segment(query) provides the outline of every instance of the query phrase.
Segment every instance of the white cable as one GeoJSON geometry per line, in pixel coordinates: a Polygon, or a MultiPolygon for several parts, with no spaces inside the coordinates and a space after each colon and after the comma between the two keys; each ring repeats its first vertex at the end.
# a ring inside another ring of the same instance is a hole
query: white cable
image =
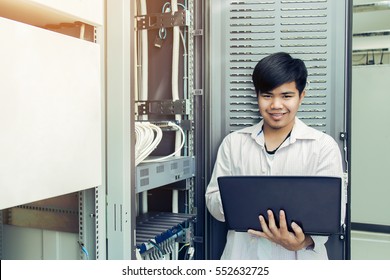
{"type": "MultiPolygon", "coordinates": [[[[172,100],[174,101],[179,99],[178,81],[179,75],[179,59],[180,37],[180,30],[179,26],[173,26],[173,42],[172,65],[172,100]]],[[[180,139],[180,135],[179,131],[176,132],[175,137],[175,148],[176,152],[172,155],[177,156],[181,155],[180,151],[184,144],[185,139],[185,135],[182,129],[180,129],[182,136],[182,142],[179,147],[180,139]]],[[[179,207],[178,190],[173,188],[172,193],[172,213],[178,213],[179,207]]],[[[171,6],[172,14],[178,11],[177,0],[171,0],[171,6]]],[[[178,258],[178,243],[175,243],[174,249],[172,253],[173,259],[178,258]]],[[[175,118],[176,121],[181,121],[181,115],[177,114],[176,113],[175,118]]]]}
{"type": "MultiPolygon", "coordinates": [[[[138,93],[138,100],[148,100],[148,63],[149,65],[148,56],[148,30],[140,30],[141,44],[140,49],[141,55],[140,59],[141,67],[141,72],[140,74],[141,78],[139,88],[140,86],[140,90],[138,93]]],[[[142,202],[142,208],[140,209],[142,213],[148,213],[148,191],[141,192],[142,202]]],[[[139,7],[141,15],[147,15],[147,5],[146,0],[140,0],[140,7],[139,7]]],[[[149,149],[138,158],[136,158],[136,166],[145,158],[152,152],[149,149]]],[[[141,116],[141,120],[148,120],[147,116],[141,116]]],[[[156,147],[159,144],[157,143],[156,147]]]]}
{"type": "MultiPolygon", "coordinates": [[[[141,72],[142,70],[141,79],[141,86],[140,84],[141,89],[140,96],[139,95],[140,100],[148,100],[148,30],[144,29],[146,30],[141,30],[141,43],[142,41],[141,48],[141,72]]],[[[146,15],[147,13],[147,9],[146,2],[145,0],[141,0],[140,3],[140,11],[141,15],[146,15]]]]}
{"type": "MultiPolygon", "coordinates": [[[[179,71],[179,59],[180,37],[180,30],[179,26],[173,26],[173,41],[172,64],[172,100],[174,101],[179,99],[178,81],[179,71]]],[[[172,190],[172,212],[177,214],[178,210],[178,190],[172,190]]],[[[178,148],[180,141],[180,134],[177,130],[175,137],[175,149],[177,152],[173,155],[177,156],[181,156],[178,148]]],[[[178,9],[177,0],[171,0],[171,7],[172,15],[179,10],[178,9]]],[[[175,114],[175,121],[181,121],[181,115],[175,114]]],[[[183,142],[184,135],[181,141],[183,142]]]]}
{"type": "Polygon", "coordinates": [[[140,143],[139,149],[137,150],[138,154],[137,159],[137,165],[142,161],[150,154],[151,154],[160,142],[162,138],[162,132],[160,128],[153,124],[149,123],[145,123],[140,126],[138,123],[138,127],[140,128],[139,132],[141,137],[140,138],[138,142],[140,143]]]}
{"type": "MultiPolygon", "coordinates": [[[[180,30],[179,26],[174,26],[173,29],[173,40],[172,63],[172,78],[171,82],[172,88],[172,101],[179,100],[178,78],[179,76],[178,70],[179,72],[179,60],[180,34],[180,30]]],[[[172,16],[176,11],[177,13],[178,9],[177,0],[172,0],[171,3],[171,10],[172,16]]],[[[178,148],[180,141],[180,133],[176,132],[175,145],[175,150],[177,151],[181,151],[178,148]]],[[[176,120],[179,121],[181,120],[181,116],[177,114],[175,117],[176,120]]],[[[180,156],[180,154],[176,154],[176,156],[180,156]]]]}
{"type": "Polygon", "coordinates": [[[156,158],[147,160],[144,160],[141,162],[146,163],[155,162],[167,159],[168,158],[175,156],[183,147],[185,143],[185,134],[182,128],[176,124],[172,122],[169,122],[168,124],[178,129],[180,132],[182,136],[182,140],[180,146],[172,153],[166,156],[156,158]]]}
{"type": "Polygon", "coordinates": [[[136,142],[135,147],[136,161],[135,159],[136,166],[152,153],[161,141],[162,137],[162,129],[157,126],[151,123],[147,122],[135,122],[135,130],[136,142]]]}
{"type": "Polygon", "coordinates": [[[184,147],[185,141],[185,134],[182,128],[178,125],[173,122],[168,122],[169,126],[176,128],[181,135],[182,140],[178,148],[172,153],[168,155],[152,159],[145,160],[156,148],[161,141],[163,135],[161,128],[156,125],[149,122],[135,122],[135,131],[136,141],[135,145],[136,165],[142,162],[144,163],[161,161],[174,156],[184,147]]]}
{"type": "MultiPolygon", "coordinates": [[[[179,99],[178,81],[179,59],[179,50],[180,30],[179,26],[174,26],[173,29],[173,42],[172,63],[172,94],[173,100],[175,100],[179,99]]],[[[171,3],[171,12],[173,16],[178,10],[177,4],[177,0],[172,0],[171,3]]]]}

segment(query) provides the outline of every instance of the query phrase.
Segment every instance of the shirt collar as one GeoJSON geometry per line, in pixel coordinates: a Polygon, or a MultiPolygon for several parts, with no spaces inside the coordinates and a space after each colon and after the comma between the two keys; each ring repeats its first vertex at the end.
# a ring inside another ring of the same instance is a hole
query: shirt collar
{"type": "MultiPolygon", "coordinates": [[[[319,131],[309,127],[300,120],[299,118],[295,117],[295,123],[291,133],[290,139],[290,143],[293,143],[298,139],[316,140],[319,136],[319,131]]],[[[238,131],[238,133],[249,134],[250,134],[252,138],[256,140],[259,144],[264,145],[264,141],[263,126],[264,121],[262,119],[260,122],[252,126],[244,128],[238,131]]]]}

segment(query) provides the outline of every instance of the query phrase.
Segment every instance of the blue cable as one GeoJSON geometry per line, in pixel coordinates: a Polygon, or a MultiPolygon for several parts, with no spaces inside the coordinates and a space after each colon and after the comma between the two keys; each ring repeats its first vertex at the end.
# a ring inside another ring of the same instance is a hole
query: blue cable
{"type": "Polygon", "coordinates": [[[89,254],[87,250],[82,243],[78,242],[82,251],[85,255],[87,260],[89,260],[89,254]]]}
{"type": "Polygon", "coordinates": [[[154,241],[150,240],[149,241],[156,249],[157,247],[157,250],[161,253],[161,257],[165,256],[164,255],[164,252],[162,250],[154,241]]]}

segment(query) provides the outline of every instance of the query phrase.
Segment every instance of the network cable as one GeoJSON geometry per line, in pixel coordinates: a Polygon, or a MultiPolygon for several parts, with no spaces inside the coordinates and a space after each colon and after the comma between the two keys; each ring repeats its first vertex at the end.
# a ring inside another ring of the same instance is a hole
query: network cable
{"type": "Polygon", "coordinates": [[[87,260],[89,260],[89,254],[86,248],[83,243],[82,243],[78,241],[78,243],[82,251],[85,255],[87,260]]]}
{"type": "Polygon", "coordinates": [[[135,151],[136,157],[135,162],[136,166],[151,154],[161,141],[162,137],[162,132],[161,128],[149,122],[135,122],[135,132],[136,136],[135,151]]]}
{"type": "Polygon", "coordinates": [[[185,143],[185,134],[182,128],[178,125],[173,122],[168,122],[168,126],[171,126],[177,129],[181,132],[182,138],[182,140],[180,146],[172,153],[166,156],[156,158],[147,160],[146,160],[141,161],[146,163],[155,162],[167,159],[168,158],[172,157],[178,152],[182,149],[185,143]]]}

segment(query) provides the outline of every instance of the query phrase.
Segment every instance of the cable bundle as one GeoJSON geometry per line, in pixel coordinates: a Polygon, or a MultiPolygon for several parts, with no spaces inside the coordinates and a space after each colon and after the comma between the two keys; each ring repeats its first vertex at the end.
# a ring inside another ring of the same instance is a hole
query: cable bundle
{"type": "Polygon", "coordinates": [[[167,126],[176,128],[176,129],[180,130],[182,136],[182,140],[181,144],[176,151],[166,156],[148,160],[145,160],[153,151],[158,145],[161,141],[162,137],[162,131],[160,127],[156,125],[149,122],[136,122],[135,125],[136,140],[135,147],[135,151],[136,157],[135,162],[136,166],[142,162],[154,162],[166,159],[175,155],[179,151],[183,148],[185,141],[185,136],[184,132],[182,128],[176,124],[172,122],[168,122],[167,126]]]}
{"type": "Polygon", "coordinates": [[[135,145],[135,164],[136,166],[141,162],[157,147],[160,142],[162,138],[162,129],[157,126],[151,123],[147,122],[136,122],[135,125],[136,142],[135,145]]]}

